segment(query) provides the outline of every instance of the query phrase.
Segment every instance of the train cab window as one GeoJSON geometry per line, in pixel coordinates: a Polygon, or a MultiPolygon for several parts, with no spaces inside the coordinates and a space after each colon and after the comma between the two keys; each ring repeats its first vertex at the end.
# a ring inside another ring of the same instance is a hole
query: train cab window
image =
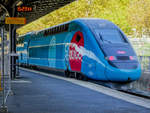
{"type": "Polygon", "coordinates": [[[100,40],[104,42],[105,43],[126,43],[126,41],[123,36],[124,35],[120,35],[122,34],[116,29],[99,29],[94,31],[96,32],[96,33],[100,40]]]}
{"type": "Polygon", "coordinates": [[[81,36],[77,34],[76,41],[79,42],[81,38],[81,36]]]}

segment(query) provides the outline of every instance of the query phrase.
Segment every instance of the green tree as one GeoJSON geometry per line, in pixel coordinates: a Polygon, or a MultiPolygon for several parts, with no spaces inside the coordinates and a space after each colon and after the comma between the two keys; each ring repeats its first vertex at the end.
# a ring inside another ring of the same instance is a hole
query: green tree
{"type": "Polygon", "coordinates": [[[39,30],[53,26],[64,22],[69,21],[76,18],[99,18],[106,19],[111,21],[120,27],[127,35],[131,35],[133,31],[132,30],[133,28],[137,30],[139,33],[140,35],[143,31],[144,30],[149,31],[150,25],[150,11],[149,13],[150,7],[150,0],[104,0],[78,0],[70,4],[52,12],[41,18],[17,30],[17,33],[20,34],[24,34],[31,31],[39,30]]]}
{"type": "Polygon", "coordinates": [[[137,34],[138,32],[139,37],[142,37],[143,33],[145,35],[150,35],[150,0],[132,0],[128,6],[129,6],[127,12],[128,10],[128,23],[130,24],[131,28],[137,29],[136,30],[137,34]]]}

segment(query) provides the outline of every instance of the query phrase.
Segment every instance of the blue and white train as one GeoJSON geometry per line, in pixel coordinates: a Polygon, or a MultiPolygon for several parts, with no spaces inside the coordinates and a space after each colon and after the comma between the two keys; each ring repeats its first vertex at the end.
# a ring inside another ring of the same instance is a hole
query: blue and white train
{"type": "Polygon", "coordinates": [[[130,43],[124,33],[116,25],[111,22],[107,20],[99,19],[88,19],[82,18],[84,19],[76,19],[56,26],[36,32],[29,33],[17,38],[17,52],[19,56],[18,62],[22,65],[33,66],[58,70],[65,72],[66,76],[70,76],[70,73],[74,73],[76,78],[80,78],[84,77],[96,80],[108,81],[117,82],[128,82],[136,80],[140,78],[141,74],[141,68],[136,55],[130,43]]]}

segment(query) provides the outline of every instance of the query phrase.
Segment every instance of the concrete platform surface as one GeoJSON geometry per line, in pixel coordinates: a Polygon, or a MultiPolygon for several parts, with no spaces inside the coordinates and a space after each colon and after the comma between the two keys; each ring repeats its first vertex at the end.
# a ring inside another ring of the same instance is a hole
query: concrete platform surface
{"type": "Polygon", "coordinates": [[[150,109],[145,107],[128,102],[121,99],[106,95],[97,91],[72,83],[68,81],[39,74],[32,72],[21,70],[20,72],[21,76],[17,79],[12,81],[12,90],[14,94],[14,95],[8,97],[7,103],[8,109],[10,113],[150,113],[150,109]]]}

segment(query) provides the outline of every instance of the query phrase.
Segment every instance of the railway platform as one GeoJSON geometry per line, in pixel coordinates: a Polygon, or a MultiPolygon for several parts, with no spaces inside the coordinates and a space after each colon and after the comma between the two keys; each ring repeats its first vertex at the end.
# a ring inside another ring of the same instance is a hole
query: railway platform
{"type": "Polygon", "coordinates": [[[43,72],[31,71],[33,72],[26,70],[28,69],[20,69],[20,76],[16,79],[12,81],[12,90],[13,94],[8,97],[7,103],[8,109],[10,113],[150,113],[150,100],[139,97],[138,97],[120,92],[98,85],[91,83],[83,81],[76,80],[71,78],[67,78],[50,74],[44,74],[43,72]]]}

